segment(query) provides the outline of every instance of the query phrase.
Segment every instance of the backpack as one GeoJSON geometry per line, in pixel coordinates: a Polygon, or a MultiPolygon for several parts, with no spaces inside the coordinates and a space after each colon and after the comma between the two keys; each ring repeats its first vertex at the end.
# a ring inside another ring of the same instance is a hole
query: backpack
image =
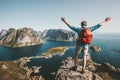
{"type": "Polygon", "coordinates": [[[78,34],[77,44],[90,44],[92,40],[92,36],[93,37],[91,32],[89,28],[84,28],[86,29],[82,28],[81,27],[81,31],[79,35],[78,34]]]}

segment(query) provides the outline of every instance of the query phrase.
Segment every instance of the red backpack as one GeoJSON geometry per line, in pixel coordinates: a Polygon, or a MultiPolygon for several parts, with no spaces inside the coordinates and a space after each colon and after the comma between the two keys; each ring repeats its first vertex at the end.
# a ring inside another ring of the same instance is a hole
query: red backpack
{"type": "Polygon", "coordinates": [[[80,31],[79,37],[77,41],[77,44],[90,44],[92,40],[92,34],[89,28],[84,28],[86,29],[81,28],[81,33],[80,31]]]}

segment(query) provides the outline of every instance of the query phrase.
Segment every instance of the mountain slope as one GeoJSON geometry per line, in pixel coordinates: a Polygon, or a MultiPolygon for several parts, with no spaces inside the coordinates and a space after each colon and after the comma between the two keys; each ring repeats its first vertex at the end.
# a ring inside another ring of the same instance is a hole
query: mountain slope
{"type": "Polygon", "coordinates": [[[2,36],[3,33],[0,34],[1,36],[0,41],[0,45],[11,47],[20,47],[24,46],[37,45],[43,43],[43,40],[38,36],[37,32],[30,28],[22,28],[17,30],[12,28],[11,28],[5,32],[7,33],[3,35],[2,36]]]}
{"type": "Polygon", "coordinates": [[[63,41],[67,42],[71,41],[75,41],[75,40],[77,36],[74,32],[72,32],[62,29],[48,29],[50,30],[46,30],[41,33],[41,37],[46,40],[50,40],[59,41],[63,41]]]}

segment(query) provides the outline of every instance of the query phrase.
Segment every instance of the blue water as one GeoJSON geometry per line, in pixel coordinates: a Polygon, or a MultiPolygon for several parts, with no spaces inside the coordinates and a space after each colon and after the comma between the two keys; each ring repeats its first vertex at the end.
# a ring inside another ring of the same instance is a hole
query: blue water
{"type": "Polygon", "coordinates": [[[40,46],[33,46],[29,47],[17,48],[12,48],[1,46],[0,47],[0,61],[6,61],[18,59],[22,57],[28,57],[32,56],[37,55],[38,51],[38,48],[39,50],[40,46]]]}
{"type": "MultiPolygon", "coordinates": [[[[6,61],[18,59],[21,57],[28,57],[37,55],[41,54],[45,51],[51,48],[61,46],[73,46],[74,48],[71,48],[66,51],[65,55],[61,56],[59,56],[57,55],[52,58],[48,59],[32,59],[32,61],[28,63],[29,68],[31,66],[42,66],[41,71],[40,69],[40,74],[39,74],[35,74],[38,75],[42,74],[40,75],[42,75],[48,80],[50,80],[54,78],[54,75],[50,75],[51,72],[56,72],[60,65],[61,65],[61,61],[65,59],[70,56],[73,57],[74,57],[75,48],[75,42],[64,42],[50,41],[46,41],[45,44],[41,45],[27,47],[19,48],[11,48],[0,46],[0,61],[6,61]]],[[[120,44],[120,36],[118,35],[104,35],[104,38],[103,36],[102,38],[103,34],[101,37],[101,35],[99,36],[95,36],[93,40],[92,45],[96,45],[101,47],[102,51],[100,52],[94,52],[91,50],[89,50],[90,54],[91,54],[92,60],[98,63],[108,62],[116,67],[120,67],[120,46],[119,48],[120,44]]],[[[79,57],[80,59],[82,55],[80,53],[79,57]]]]}

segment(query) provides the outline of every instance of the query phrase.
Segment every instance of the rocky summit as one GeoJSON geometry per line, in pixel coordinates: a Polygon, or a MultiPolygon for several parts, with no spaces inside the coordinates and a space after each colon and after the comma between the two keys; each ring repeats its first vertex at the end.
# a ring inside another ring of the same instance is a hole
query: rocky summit
{"type": "Polygon", "coordinates": [[[57,73],[56,79],[54,80],[103,80],[100,76],[88,70],[85,70],[85,73],[83,73],[85,74],[81,73],[82,69],[82,66],[78,65],[76,71],[74,68],[74,59],[73,61],[72,57],[68,57],[64,62],[63,60],[63,64],[60,68],[57,73]]]}
{"type": "Polygon", "coordinates": [[[120,72],[119,68],[116,68],[109,64],[110,63],[105,63],[101,65],[101,64],[96,63],[89,59],[92,59],[88,57],[86,70],[84,71],[86,72],[82,73],[82,65],[81,67],[82,63],[82,60],[79,60],[79,64],[80,63],[76,68],[76,71],[74,68],[74,59],[73,61],[72,57],[69,57],[61,63],[63,63],[63,65],[61,65],[56,75],[55,80],[120,80],[120,72]]]}
{"type": "Polygon", "coordinates": [[[37,45],[43,43],[43,41],[38,35],[36,31],[31,28],[22,28],[17,30],[12,28],[8,29],[10,30],[2,30],[0,33],[0,45],[6,46],[9,47],[21,47],[26,46],[37,45]]]}

